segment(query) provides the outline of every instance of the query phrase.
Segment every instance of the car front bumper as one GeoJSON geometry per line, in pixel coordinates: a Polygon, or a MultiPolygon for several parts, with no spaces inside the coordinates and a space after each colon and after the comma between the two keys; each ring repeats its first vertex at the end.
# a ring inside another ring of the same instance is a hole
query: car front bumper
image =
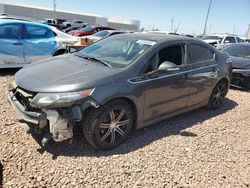
{"type": "MultiPolygon", "coordinates": [[[[79,123],[82,119],[82,111],[87,108],[91,106],[91,100],[85,100],[81,105],[79,104],[73,106],[55,109],[37,109],[29,108],[29,105],[26,103],[24,103],[22,97],[20,100],[20,95],[25,99],[32,95],[32,92],[28,92],[22,89],[19,89],[15,82],[12,82],[9,86],[7,94],[8,96],[8,100],[12,107],[15,109],[19,116],[19,120],[24,120],[26,123],[21,124],[25,131],[32,134],[34,133],[38,133],[46,135],[46,138],[51,138],[55,141],[59,142],[73,137],[73,128],[78,121],[79,123]]],[[[26,100],[28,101],[32,99],[26,100]]]]}
{"type": "Polygon", "coordinates": [[[250,69],[244,70],[246,69],[237,69],[233,68],[232,73],[232,78],[231,85],[238,87],[242,87],[245,88],[250,89],[250,69]]]}

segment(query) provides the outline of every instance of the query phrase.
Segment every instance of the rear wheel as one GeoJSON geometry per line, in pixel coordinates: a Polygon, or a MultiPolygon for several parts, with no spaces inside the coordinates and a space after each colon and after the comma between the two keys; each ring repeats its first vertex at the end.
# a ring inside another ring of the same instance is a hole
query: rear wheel
{"type": "Polygon", "coordinates": [[[218,83],[217,84],[214,88],[212,94],[211,94],[208,106],[211,109],[218,109],[222,104],[227,93],[227,82],[223,80],[218,83]]]}
{"type": "Polygon", "coordinates": [[[129,104],[121,100],[118,100],[107,104],[97,109],[91,109],[86,116],[87,117],[84,122],[83,128],[83,132],[86,140],[94,147],[98,149],[104,150],[111,149],[120,144],[126,139],[128,135],[132,128],[134,120],[134,116],[133,111],[129,104]]]}

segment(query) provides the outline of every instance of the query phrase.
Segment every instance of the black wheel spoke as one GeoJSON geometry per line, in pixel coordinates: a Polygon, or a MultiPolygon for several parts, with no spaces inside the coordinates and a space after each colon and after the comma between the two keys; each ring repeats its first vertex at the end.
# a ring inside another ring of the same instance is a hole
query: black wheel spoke
{"type": "Polygon", "coordinates": [[[111,144],[114,144],[115,142],[115,138],[116,138],[115,134],[115,130],[113,128],[111,131],[111,144]]]}
{"type": "Polygon", "coordinates": [[[104,142],[108,137],[111,133],[111,130],[109,128],[106,133],[100,138],[102,142],[103,141],[104,142]]]}
{"type": "Polygon", "coordinates": [[[122,128],[116,127],[116,131],[122,136],[125,136],[125,132],[121,129],[122,128]]]}

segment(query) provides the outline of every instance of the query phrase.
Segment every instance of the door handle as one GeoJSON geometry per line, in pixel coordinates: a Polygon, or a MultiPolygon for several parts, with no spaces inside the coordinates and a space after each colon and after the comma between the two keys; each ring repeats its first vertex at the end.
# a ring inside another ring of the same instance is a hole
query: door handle
{"type": "Polygon", "coordinates": [[[189,74],[185,74],[181,77],[186,80],[189,78],[189,74]]]}
{"type": "Polygon", "coordinates": [[[13,43],[13,45],[23,45],[23,43],[19,42],[15,42],[17,43],[13,43]]]}

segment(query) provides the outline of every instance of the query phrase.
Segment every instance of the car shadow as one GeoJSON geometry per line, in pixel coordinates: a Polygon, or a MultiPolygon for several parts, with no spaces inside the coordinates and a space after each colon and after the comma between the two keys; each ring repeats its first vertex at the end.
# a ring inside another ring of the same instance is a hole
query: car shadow
{"type": "MultiPolygon", "coordinates": [[[[146,146],[162,138],[174,135],[189,137],[196,137],[200,135],[184,130],[192,126],[207,120],[212,117],[218,116],[234,108],[238,105],[236,102],[226,98],[224,103],[222,107],[216,110],[209,110],[206,108],[202,108],[168,119],[147,127],[139,130],[132,132],[124,143],[111,150],[103,151],[99,151],[94,149],[86,143],[80,130],[76,130],[75,133],[76,134],[75,139],[71,142],[66,141],[57,143],[53,141],[51,141],[44,147],[37,149],[38,153],[42,153],[46,151],[52,154],[54,156],[51,158],[55,159],[59,156],[96,156],[94,157],[108,156],[120,154],[125,154],[137,150],[146,146]]],[[[33,136],[39,144],[42,139],[37,136],[33,136]]]]}
{"type": "Polygon", "coordinates": [[[16,74],[15,73],[19,70],[21,69],[19,68],[12,68],[8,69],[0,69],[0,77],[8,76],[12,76],[16,74]]]}

